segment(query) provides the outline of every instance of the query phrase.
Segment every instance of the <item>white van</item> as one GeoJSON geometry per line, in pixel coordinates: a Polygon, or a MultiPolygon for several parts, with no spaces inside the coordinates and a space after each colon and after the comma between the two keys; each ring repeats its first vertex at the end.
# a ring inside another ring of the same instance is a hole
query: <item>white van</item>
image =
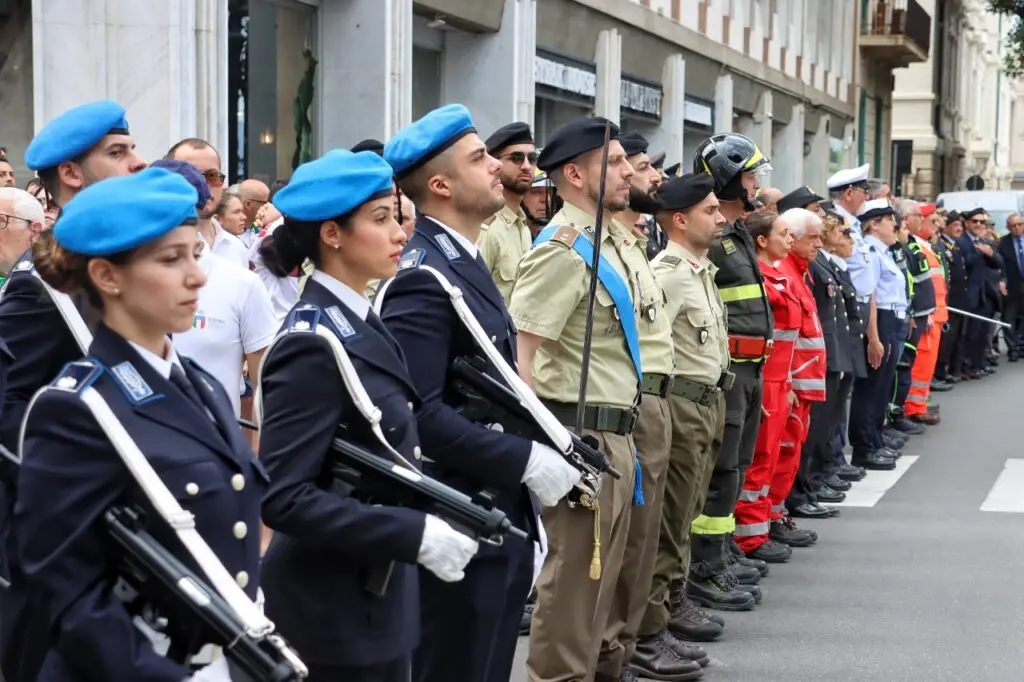
{"type": "Polygon", "coordinates": [[[950,211],[966,212],[978,207],[983,208],[994,221],[997,232],[1001,235],[1007,232],[1006,222],[1008,217],[1013,213],[1019,213],[1024,214],[1024,192],[1009,190],[982,190],[978,191],[962,191],[941,193],[937,198],[936,205],[950,211]]]}

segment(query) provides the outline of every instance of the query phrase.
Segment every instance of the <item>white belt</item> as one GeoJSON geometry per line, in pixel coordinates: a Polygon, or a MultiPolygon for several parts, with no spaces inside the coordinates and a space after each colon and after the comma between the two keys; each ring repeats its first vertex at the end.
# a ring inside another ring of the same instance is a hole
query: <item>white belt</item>
{"type": "Polygon", "coordinates": [[[877,304],[877,309],[881,311],[888,311],[893,313],[900,320],[906,319],[907,315],[906,308],[903,304],[877,304]]]}

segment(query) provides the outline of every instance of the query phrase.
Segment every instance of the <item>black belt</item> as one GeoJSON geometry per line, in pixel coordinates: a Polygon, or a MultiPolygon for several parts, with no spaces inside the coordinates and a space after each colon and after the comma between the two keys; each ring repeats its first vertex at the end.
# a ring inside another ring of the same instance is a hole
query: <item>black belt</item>
{"type": "MultiPolygon", "coordinates": [[[[584,410],[584,414],[582,427],[587,430],[612,432],[618,435],[629,435],[634,429],[636,424],[638,412],[635,408],[626,409],[601,405],[587,405],[584,410]]],[[[578,405],[574,403],[557,402],[544,400],[544,404],[563,425],[574,427],[576,422],[578,405]]]]}
{"type": "Polygon", "coordinates": [[[641,389],[642,393],[662,397],[666,397],[671,393],[674,377],[663,374],[649,374],[645,373],[641,382],[641,389]]]}

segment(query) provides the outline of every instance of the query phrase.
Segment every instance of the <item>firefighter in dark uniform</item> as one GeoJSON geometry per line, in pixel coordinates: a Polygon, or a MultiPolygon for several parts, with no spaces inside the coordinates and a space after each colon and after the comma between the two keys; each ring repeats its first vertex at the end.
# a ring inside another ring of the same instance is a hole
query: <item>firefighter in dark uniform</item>
{"type": "MultiPolygon", "coordinates": [[[[158,654],[149,638],[132,623],[136,615],[115,590],[121,557],[112,550],[104,517],[113,506],[140,506],[149,520],[146,529],[156,541],[194,571],[202,572],[170,526],[161,520],[93,412],[82,391],[95,389],[177,502],[194,517],[196,530],[247,595],[255,600],[259,583],[260,501],[268,479],[238,427],[227,395],[217,380],[192,361],[177,354],[168,337],[191,328],[199,291],[207,279],[195,259],[201,245],[195,225],[197,192],[183,177],[160,168],[131,176],[104,180],[90,187],[69,202],[52,232],[43,236],[35,252],[35,266],[45,282],[66,293],[82,291],[103,314],[85,360],[68,365],[48,388],[37,394],[26,413],[16,503],[7,541],[21,570],[13,576],[11,590],[26,607],[6,613],[10,636],[4,651],[4,669],[8,679],[65,682],[88,680],[227,680],[226,661],[222,656],[194,675],[185,663],[158,654]]],[[[192,656],[204,642],[184,642],[192,656]]]]}
{"type": "Polygon", "coordinates": [[[715,280],[727,309],[728,344],[735,384],[727,394],[724,434],[712,476],[703,513],[695,519],[691,528],[692,544],[692,575],[686,589],[703,604],[714,606],[716,594],[728,595],[736,585],[730,566],[738,563],[765,573],[768,567],[762,562],[745,558],[730,538],[735,526],[734,511],[746,469],[751,463],[761,416],[762,366],[767,357],[774,328],[773,314],[764,290],[753,242],[740,220],[742,213],[752,210],[752,201],[758,188],[757,174],[771,169],[769,160],[748,137],[733,132],[708,137],[699,147],[693,161],[694,172],[710,174],[714,182],[714,191],[727,222],[720,241],[709,249],[708,257],[718,269],[715,280]]]}
{"type": "MultiPolygon", "coordinates": [[[[968,296],[966,264],[957,241],[963,233],[963,220],[961,215],[955,211],[949,213],[944,227],[936,242],[936,251],[941,259],[946,273],[948,290],[947,297],[948,306],[964,310],[970,308],[970,301],[968,296]]],[[[945,382],[956,383],[961,380],[963,354],[964,317],[955,313],[950,315],[949,321],[942,334],[936,377],[945,382]]]]}

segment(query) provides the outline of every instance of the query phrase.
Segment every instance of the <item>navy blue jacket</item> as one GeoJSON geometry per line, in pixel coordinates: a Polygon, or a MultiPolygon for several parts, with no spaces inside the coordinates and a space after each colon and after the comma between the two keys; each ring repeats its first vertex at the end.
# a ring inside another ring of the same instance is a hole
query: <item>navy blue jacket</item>
{"type": "MultiPolygon", "coordinates": [[[[261,380],[264,421],[261,429],[260,456],[273,481],[262,506],[265,523],[276,531],[262,567],[268,615],[307,663],[325,666],[363,666],[389,661],[411,652],[419,640],[419,602],[416,563],[425,523],[425,514],[407,508],[365,504],[357,491],[333,489],[331,440],[341,431],[349,440],[391,461],[393,457],[376,438],[346,389],[327,341],[313,334],[296,332],[274,343],[265,360],[261,380]],[[396,561],[383,595],[366,590],[369,576],[396,561]]],[[[343,344],[370,398],[381,411],[383,432],[391,445],[411,463],[418,464],[419,441],[414,409],[420,403],[400,349],[380,325],[379,330],[360,318],[317,281],[308,280],[297,308],[310,303],[321,310],[320,319],[343,344]]]]}
{"type": "MultiPolygon", "coordinates": [[[[10,682],[68,682],[124,680],[180,682],[190,671],[155,652],[149,641],[136,629],[125,606],[112,592],[117,564],[102,516],[115,505],[138,505],[145,511],[150,534],[194,571],[199,570],[169,527],[160,520],[78,393],[51,389],[40,394],[27,410],[22,464],[11,526],[13,583],[5,611],[4,672],[10,682]]],[[[206,406],[205,411],[149,365],[121,336],[100,324],[90,350],[90,358],[103,370],[93,384],[179,503],[195,516],[196,529],[251,598],[255,598],[259,579],[259,503],[268,479],[238,428],[228,396],[216,380],[188,358],[181,358],[184,371],[206,406]]]]}
{"type": "Polygon", "coordinates": [[[1004,275],[1007,286],[1007,295],[1013,297],[1020,296],[1024,291],[1024,277],[1017,257],[1014,237],[1010,233],[1001,237],[999,241],[998,252],[1002,257],[1004,265],[1004,275]]]}
{"type": "Polygon", "coordinates": [[[990,269],[1002,269],[1002,259],[996,250],[991,257],[979,252],[967,230],[957,239],[957,245],[962,256],[967,276],[967,303],[970,307],[969,311],[981,309],[985,304],[988,287],[989,273],[990,269]]]}
{"type": "MultiPolygon", "coordinates": [[[[411,360],[409,367],[413,382],[424,401],[416,416],[425,454],[431,461],[423,467],[429,474],[471,495],[483,488],[495,491],[497,504],[509,517],[512,524],[536,535],[536,511],[531,495],[521,482],[531,450],[531,441],[469,421],[458,413],[456,399],[450,387],[449,372],[456,357],[483,355],[456,314],[448,296],[431,274],[414,267],[401,268],[385,290],[380,317],[411,360]]],[[[516,368],[516,330],[501,296],[485,267],[473,258],[438,223],[422,215],[417,220],[416,231],[406,247],[403,263],[411,261],[432,267],[462,291],[464,300],[507,363],[516,368]]],[[[481,545],[481,555],[494,550],[481,545]]],[[[494,368],[488,369],[500,381],[494,368]]]]}

